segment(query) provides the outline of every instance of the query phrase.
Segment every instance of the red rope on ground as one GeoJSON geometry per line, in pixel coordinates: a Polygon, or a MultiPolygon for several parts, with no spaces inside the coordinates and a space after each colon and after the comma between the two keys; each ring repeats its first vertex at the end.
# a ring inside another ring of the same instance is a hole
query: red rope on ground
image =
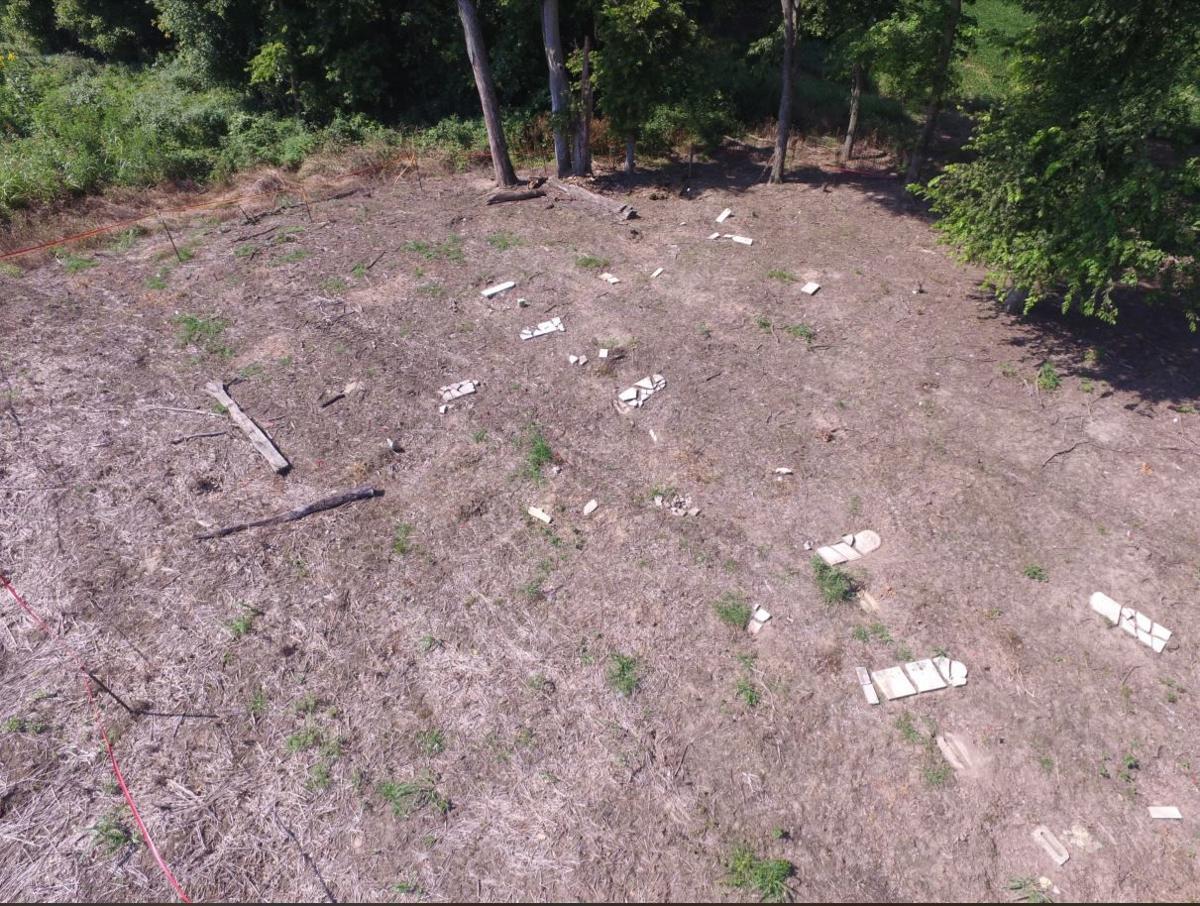
{"type": "Polygon", "coordinates": [[[74,662],[81,675],[84,688],[92,708],[95,722],[105,746],[117,782],[131,811],[140,834],[164,875],[182,902],[192,903],[162,857],[153,841],[130,792],[115,755],[105,726],[87,668],[79,654],[63,642],[15,589],[4,575],[0,572],[0,582],[13,598],[35,623],[67,657],[74,662]]]}

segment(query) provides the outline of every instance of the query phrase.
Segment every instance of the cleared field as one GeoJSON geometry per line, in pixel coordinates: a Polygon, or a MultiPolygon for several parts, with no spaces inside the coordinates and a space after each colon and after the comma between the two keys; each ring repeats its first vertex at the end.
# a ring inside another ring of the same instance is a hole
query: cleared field
{"type": "MultiPolygon", "coordinates": [[[[1179,899],[1200,889],[1197,634],[1200,352],[1193,336],[1008,319],[976,288],[981,274],[950,262],[894,181],[833,173],[823,152],[806,148],[788,185],[759,185],[765,153],[753,150],[701,167],[684,197],[664,174],[605,189],[642,215],[622,223],[551,190],[546,198],[486,208],[475,176],[398,180],[250,223],[198,221],[176,238],[184,263],[159,232],[121,249],[81,251],[0,281],[0,567],[107,685],[136,708],[216,717],[133,717],[101,696],[119,760],[163,855],[193,899],[316,899],[363,900],[589,899],[1013,899],[1045,875],[1065,899],[1179,899]],[[969,668],[967,685],[869,706],[855,674],[945,652],[969,668]],[[883,545],[845,570],[869,599],[815,582],[809,548],[870,528],[883,545]],[[194,535],[368,484],[384,494],[293,522],[200,542],[194,535]],[[1096,590],[1150,615],[1176,633],[1161,655],[1108,626],[1087,605],[1096,590]],[[277,476],[203,388],[218,379],[292,463],[277,476]],[[613,410],[618,391],[656,373],[667,385],[627,415],[613,410]],[[956,773],[934,742],[952,733],[976,756],[975,769],[956,773]],[[1071,853],[1059,868],[1030,836],[1045,824],[1071,853]],[[465,379],[480,385],[442,415],[439,388],[465,379]],[[566,329],[522,342],[519,331],[557,316],[566,329]],[[1151,821],[1148,805],[1179,805],[1183,821],[1151,821]],[[742,627],[755,606],[772,615],[756,636],[742,627]],[[753,238],[752,246],[706,238],[715,230],[753,238]],[[480,290],[511,279],[516,288],[485,299],[480,290]]],[[[0,608],[0,899],[164,899],[170,892],[123,810],[75,674],[10,601],[0,608]]]]}

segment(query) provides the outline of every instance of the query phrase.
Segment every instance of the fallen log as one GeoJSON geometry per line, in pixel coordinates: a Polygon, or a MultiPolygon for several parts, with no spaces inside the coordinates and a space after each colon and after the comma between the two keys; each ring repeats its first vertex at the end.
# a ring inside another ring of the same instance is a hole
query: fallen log
{"type": "Polygon", "coordinates": [[[255,448],[268,462],[277,473],[286,473],[291,467],[290,462],[284,457],[258,425],[248,416],[228,394],[224,385],[218,382],[209,382],[205,388],[206,392],[217,400],[226,410],[234,424],[244,432],[255,448]]]}
{"type": "Polygon", "coordinates": [[[488,197],[486,204],[491,205],[532,199],[545,196],[545,191],[540,189],[526,189],[522,190],[505,190],[494,193],[488,197]]]}
{"type": "Polygon", "coordinates": [[[338,507],[353,502],[384,495],[383,490],[365,486],[324,498],[308,505],[295,508],[289,511],[259,520],[241,523],[201,533],[195,536],[195,540],[209,540],[219,538],[250,529],[276,525],[298,520],[313,514],[338,507]]]}
{"type": "Polygon", "coordinates": [[[631,205],[622,203],[593,192],[573,183],[565,183],[555,179],[551,184],[555,188],[565,193],[569,196],[599,206],[607,213],[613,215],[622,220],[629,220],[637,218],[637,212],[631,205]]]}

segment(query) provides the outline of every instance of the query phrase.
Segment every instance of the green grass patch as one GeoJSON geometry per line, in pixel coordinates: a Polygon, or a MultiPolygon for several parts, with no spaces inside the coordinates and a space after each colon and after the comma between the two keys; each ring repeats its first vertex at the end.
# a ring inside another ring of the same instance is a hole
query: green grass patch
{"type": "Polygon", "coordinates": [[[180,345],[185,346],[193,345],[212,355],[227,358],[232,356],[232,349],[223,343],[220,338],[231,323],[222,317],[205,317],[189,314],[180,314],[171,319],[177,328],[180,345]]]}
{"type": "Polygon", "coordinates": [[[737,629],[744,629],[751,618],[752,611],[743,594],[731,591],[723,594],[713,605],[718,618],[727,625],[737,629]]]}
{"type": "Polygon", "coordinates": [[[1036,383],[1039,390],[1046,392],[1051,392],[1057,390],[1061,385],[1061,377],[1051,363],[1047,362],[1042,365],[1037,375],[1036,383]]]}
{"type": "Polygon", "coordinates": [[[589,269],[598,270],[608,267],[610,263],[609,259],[596,256],[589,254],[584,254],[576,258],[575,262],[578,267],[589,269]]]}
{"type": "Polygon", "coordinates": [[[640,662],[636,657],[614,652],[610,656],[607,677],[610,686],[620,694],[627,697],[631,696],[640,684],[640,662]]]}
{"type": "Polygon", "coordinates": [[[84,256],[79,256],[65,250],[60,250],[55,253],[56,260],[71,274],[76,274],[97,266],[99,262],[92,258],[84,256]]]}
{"type": "Polygon", "coordinates": [[[523,473],[526,477],[540,483],[545,479],[542,473],[545,466],[551,463],[554,457],[553,451],[540,426],[532,423],[528,428],[524,440],[525,454],[524,458],[523,473]]]}
{"type": "Polygon", "coordinates": [[[94,847],[100,849],[107,857],[113,857],[135,842],[132,833],[119,812],[113,812],[100,819],[89,831],[94,847]]]}
{"type": "Polygon", "coordinates": [[[785,283],[793,283],[798,281],[797,277],[789,271],[780,269],[774,269],[769,271],[767,275],[769,279],[776,280],[785,283]]]}
{"type": "Polygon", "coordinates": [[[412,540],[411,540],[414,530],[414,526],[406,522],[402,522],[397,525],[394,532],[392,546],[391,548],[393,553],[399,556],[403,556],[409,553],[413,548],[412,540]]]}
{"type": "Polygon", "coordinates": [[[795,869],[789,860],[760,858],[749,846],[743,844],[735,847],[726,861],[727,875],[726,881],[732,887],[753,892],[761,902],[784,902],[790,897],[787,883],[795,869]]]}
{"type": "Polygon", "coordinates": [[[504,231],[499,231],[488,236],[487,239],[488,244],[499,251],[506,251],[518,247],[524,243],[517,235],[504,231]]]}
{"type": "Polygon", "coordinates": [[[761,700],[761,693],[757,686],[748,677],[739,677],[736,683],[735,692],[736,696],[742,700],[748,707],[753,708],[757,706],[761,700]]]}
{"type": "Polygon", "coordinates": [[[389,781],[381,782],[376,788],[379,795],[392,809],[394,815],[398,818],[406,818],[415,812],[428,807],[442,815],[447,814],[452,807],[450,801],[440,793],[436,786],[436,782],[432,775],[425,774],[408,781],[401,782],[389,781]]]}
{"type": "Polygon", "coordinates": [[[1023,573],[1025,577],[1034,581],[1043,582],[1048,582],[1048,574],[1041,566],[1035,565],[1029,565],[1024,568],[1023,573]]]}
{"type": "Polygon", "coordinates": [[[790,336],[797,339],[802,339],[810,343],[816,338],[816,332],[809,326],[800,322],[800,324],[791,325],[784,328],[784,332],[790,336]]]}
{"type": "Polygon", "coordinates": [[[844,602],[850,600],[855,590],[855,583],[853,578],[841,569],[827,564],[818,556],[814,556],[810,562],[813,572],[814,580],[825,602],[831,604],[844,602]]]}
{"type": "Polygon", "coordinates": [[[440,243],[431,243],[420,240],[411,240],[403,244],[402,250],[417,254],[426,260],[433,261],[446,261],[458,263],[465,260],[465,254],[462,247],[463,237],[457,234],[451,234],[447,239],[440,243]]]}

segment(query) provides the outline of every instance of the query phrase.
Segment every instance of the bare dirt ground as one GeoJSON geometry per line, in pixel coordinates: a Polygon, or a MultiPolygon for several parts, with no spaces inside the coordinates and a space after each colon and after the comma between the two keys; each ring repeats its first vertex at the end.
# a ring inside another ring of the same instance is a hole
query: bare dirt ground
{"type": "MultiPolygon", "coordinates": [[[[1200,890],[1200,676],[1197,672],[1200,343],[1173,322],[1127,330],[1006,317],[978,287],[981,274],[953,263],[892,181],[831,174],[810,148],[785,187],[760,185],[761,155],[735,153],[699,168],[684,196],[675,171],[600,182],[642,216],[625,224],[558,197],[485,208],[479,175],[397,180],[251,224],[196,221],[175,236],[191,259],[180,265],[160,230],[76,273],[56,261],[0,281],[0,566],[104,681],[134,706],[217,717],[133,717],[103,697],[118,757],[162,853],[194,899],[315,900],[370,900],[746,899],[754,893],[727,885],[725,861],[736,844],[795,864],[789,890],[797,899],[1012,900],[1014,879],[1048,877],[1066,900],[1190,899],[1200,890]],[[870,707],[858,690],[855,666],[878,669],[944,650],[970,667],[969,685],[870,707]],[[822,602],[805,548],[869,527],[884,545],[851,569],[880,609],[822,602]],[[386,494],[286,525],[198,543],[195,533],[369,483],[386,494]],[[1092,614],[1087,598],[1099,589],[1173,629],[1172,647],[1158,656],[1092,614]],[[219,378],[294,464],[277,477],[202,389],[219,378]],[[757,637],[719,621],[713,603],[731,591],[774,615],[757,637]],[[669,383],[641,409],[623,417],[610,405],[618,390],[655,371],[669,383]],[[952,732],[975,748],[980,766],[955,775],[931,741],[952,732]],[[636,658],[636,689],[626,697],[609,680],[615,654],[636,658]],[[439,415],[440,385],[477,378],[481,390],[439,415]],[[1072,855],[1058,868],[1029,836],[1044,823],[1072,855]],[[678,518],[651,501],[666,488],[691,497],[700,514],[678,518]],[[518,330],[556,315],[567,331],[522,342],[518,330]],[[540,434],[554,453],[535,476],[530,441],[540,434]],[[1151,821],[1147,805],[1179,805],[1183,822],[1151,821]],[[1062,378],[1058,389],[1038,389],[1035,376],[1047,361],[1062,378]],[[396,785],[416,779],[437,791],[399,800],[396,785]],[[705,239],[715,229],[753,237],[752,247],[705,239]],[[517,289],[485,301],[478,290],[511,278],[517,289]],[[599,346],[622,346],[626,357],[602,367],[599,346]],[[525,515],[531,504],[554,514],[548,528],[525,515]],[[363,387],[321,408],[350,381],[363,387]]],[[[123,843],[129,824],[74,673],[10,600],[0,607],[0,900],[159,900],[171,894],[144,846],[123,843]]]]}

